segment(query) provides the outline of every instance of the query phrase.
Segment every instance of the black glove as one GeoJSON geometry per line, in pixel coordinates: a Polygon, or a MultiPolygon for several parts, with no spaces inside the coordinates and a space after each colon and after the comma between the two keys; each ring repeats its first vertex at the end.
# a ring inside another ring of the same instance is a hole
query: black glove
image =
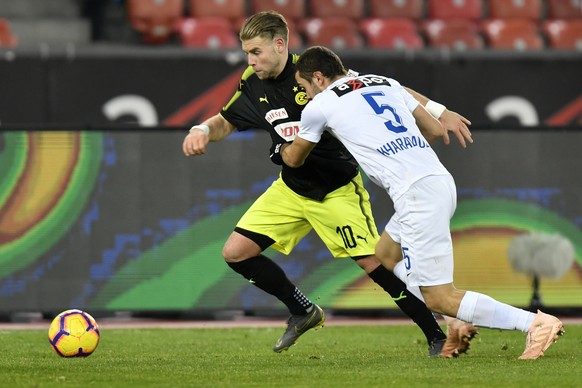
{"type": "Polygon", "coordinates": [[[278,165],[282,165],[284,163],[282,157],[281,153],[281,149],[283,144],[286,144],[286,142],[282,142],[284,143],[273,143],[270,150],[270,158],[273,163],[278,165]]]}

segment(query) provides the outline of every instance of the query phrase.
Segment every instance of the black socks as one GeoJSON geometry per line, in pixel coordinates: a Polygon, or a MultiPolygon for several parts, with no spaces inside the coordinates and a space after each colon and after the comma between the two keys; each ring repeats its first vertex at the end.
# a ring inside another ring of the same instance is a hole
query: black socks
{"type": "Polygon", "coordinates": [[[259,255],[237,263],[227,263],[234,271],[240,274],[256,286],[266,292],[276,297],[286,305],[292,315],[305,315],[308,308],[312,307],[312,302],[306,297],[301,292],[287,277],[282,268],[269,258],[263,255],[259,255]]]}
{"type": "Polygon", "coordinates": [[[384,289],[392,298],[399,308],[417,324],[423,332],[426,337],[429,344],[435,339],[444,339],[447,337],[437,322],[433,314],[422,301],[412,294],[406,287],[405,283],[400,280],[393,272],[381,265],[376,269],[367,275],[384,289]]]}

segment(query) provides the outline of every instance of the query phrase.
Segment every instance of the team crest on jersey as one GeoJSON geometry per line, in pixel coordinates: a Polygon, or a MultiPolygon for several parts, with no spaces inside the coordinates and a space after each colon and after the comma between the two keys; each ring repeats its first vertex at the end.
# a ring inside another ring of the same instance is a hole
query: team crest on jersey
{"type": "Polygon", "coordinates": [[[307,95],[305,91],[301,91],[295,95],[295,102],[299,105],[303,105],[307,104],[308,100],[307,95]]]}

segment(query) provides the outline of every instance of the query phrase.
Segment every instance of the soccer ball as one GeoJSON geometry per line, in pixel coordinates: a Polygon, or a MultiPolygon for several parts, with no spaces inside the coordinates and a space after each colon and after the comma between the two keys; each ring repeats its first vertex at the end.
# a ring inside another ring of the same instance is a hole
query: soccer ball
{"type": "Polygon", "coordinates": [[[63,312],[54,318],[50,326],[48,333],[49,342],[56,353],[63,357],[86,357],[92,354],[97,347],[100,338],[100,334],[98,326],[94,318],[86,312],[75,309],[71,309],[63,312]]]}

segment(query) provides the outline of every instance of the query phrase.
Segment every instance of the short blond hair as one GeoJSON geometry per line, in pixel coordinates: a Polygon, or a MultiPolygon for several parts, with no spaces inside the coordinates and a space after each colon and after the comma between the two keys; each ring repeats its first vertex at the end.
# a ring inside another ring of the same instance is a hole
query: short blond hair
{"type": "Polygon", "coordinates": [[[240,31],[239,36],[240,40],[244,41],[259,37],[270,39],[273,39],[278,36],[283,38],[287,43],[289,32],[288,25],[283,15],[275,11],[264,11],[255,14],[246,19],[240,31]]]}

